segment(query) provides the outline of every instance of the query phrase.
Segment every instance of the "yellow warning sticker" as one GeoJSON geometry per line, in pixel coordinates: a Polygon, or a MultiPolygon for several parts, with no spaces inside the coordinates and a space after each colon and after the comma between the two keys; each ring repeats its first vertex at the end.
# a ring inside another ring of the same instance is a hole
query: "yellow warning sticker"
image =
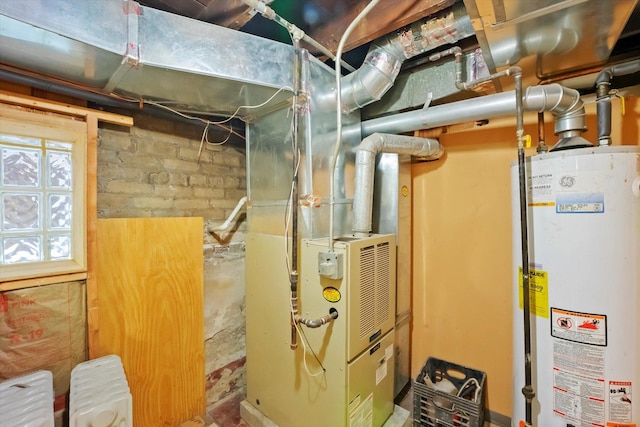
{"type": "MultiPolygon", "coordinates": [[[[529,301],[531,313],[544,318],[549,318],[548,284],[548,272],[540,270],[529,269],[529,301]]],[[[523,309],[523,287],[522,268],[519,267],[518,279],[519,283],[519,305],[520,309],[523,309]]]]}

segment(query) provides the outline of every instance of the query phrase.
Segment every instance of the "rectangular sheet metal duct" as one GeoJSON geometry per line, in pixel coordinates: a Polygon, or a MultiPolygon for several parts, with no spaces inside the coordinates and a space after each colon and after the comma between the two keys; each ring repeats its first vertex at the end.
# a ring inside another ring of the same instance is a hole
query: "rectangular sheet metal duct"
{"type": "MultiPolygon", "coordinates": [[[[23,0],[18,2],[0,2],[0,56],[4,64],[76,84],[104,93],[113,93],[130,98],[166,101],[169,106],[230,116],[239,106],[261,104],[281,88],[292,86],[293,50],[291,46],[237,31],[145,7],[129,0],[85,0],[81,2],[62,0],[23,0]]],[[[270,107],[289,98],[291,91],[285,90],[277,95],[270,107]]],[[[260,114],[260,110],[241,109],[239,116],[244,118],[260,114]]]]}
{"type": "Polygon", "coordinates": [[[472,20],[479,42],[491,71],[506,65],[518,64],[524,71],[523,75],[536,75],[539,79],[550,78],[577,72],[600,66],[606,63],[638,0],[507,0],[464,0],[467,11],[472,20]]]}

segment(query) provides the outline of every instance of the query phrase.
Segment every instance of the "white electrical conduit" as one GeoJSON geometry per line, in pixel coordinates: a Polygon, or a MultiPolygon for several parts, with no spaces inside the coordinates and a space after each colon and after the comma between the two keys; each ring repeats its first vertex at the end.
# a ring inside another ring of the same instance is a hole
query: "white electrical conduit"
{"type": "Polygon", "coordinates": [[[333,154],[331,166],[329,169],[330,179],[330,195],[329,234],[329,252],[333,252],[334,244],[334,218],[335,196],[335,179],[334,175],[338,157],[340,152],[342,137],[341,79],[340,64],[344,47],[348,38],[353,30],[360,22],[380,0],[371,0],[368,5],[364,8],[347,28],[340,41],[338,47],[335,64],[336,102],[336,141],[333,154]]]}
{"type": "Polygon", "coordinates": [[[217,226],[210,226],[207,230],[211,233],[215,233],[223,231],[229,229],[233,221],[234,221],[240,210],[247,201],[247,196],[243,196],[238,202],[236,206],[225,222],[221,225],[217,226]]]}
{"type": "Polygon", "coordinates": [[[438,140],[408,136],[374,133],[363,140],[358,148],[356,153],[355,190],[353,202],[353,210],[352,229],[356,237],[367,237],[371,230],[375,164],[376,155],[381,152],[390,153],[405,154],[424,157],[428,160],[436,160],[445,152],[438,140]]]}
{"type": "Polygon", "coordinates": [[[336,56],[328,49],[310,37],[301,29],[280,16],[262,0],[243,0],[245,4],[253,8],[266,18],[274,21],[289,31],[292,37],[306,42],[317,49],[325,55],[335,61],[340,62],[343,67],[352,72],[356,70],[350,65],[342,60],[336,61],[336,56]]]}

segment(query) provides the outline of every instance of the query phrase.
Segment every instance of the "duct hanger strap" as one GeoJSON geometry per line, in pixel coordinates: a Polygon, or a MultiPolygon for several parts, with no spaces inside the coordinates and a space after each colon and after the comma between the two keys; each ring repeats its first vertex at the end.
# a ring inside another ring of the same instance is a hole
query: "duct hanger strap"
{"type": "Polygon", "coordinates": [[[125,51],[122,61],[103,89],[105,92],[110,93],[115,89],[131,68],[135,68],[141,66],[140,60],[139,37],[139,16],[143,13],[139,3],[131,0],[122,0],[123,12],[127,22],[127,37],[125,51]]]}
{"type": "Polygon", "coordinates": [[[140,6],[137,2],[129,0],[123,0],[123,4],[124,12],[127,18],[127,35],[126,52],[122,62],[125,62],[132,66],[137,66],[140,60],[139,41],[139,17],[141,14],[141,10],[140,6]]]}

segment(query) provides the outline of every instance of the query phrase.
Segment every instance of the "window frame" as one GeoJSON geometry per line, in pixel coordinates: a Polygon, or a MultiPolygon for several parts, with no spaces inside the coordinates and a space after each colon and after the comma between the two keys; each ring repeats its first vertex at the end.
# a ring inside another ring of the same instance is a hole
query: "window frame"
{"type": "MultiPolygon", "coordinates": [[[[87,157],[87,127],[85,122],[76,120],[69,116],[53,115],[37,112],[20,110],[0,104],[0,133],[34,138],[68,142],[72,144],[72,187],[71,192],[73,200],[71,233],[72,237],[72,254],[69,260],[40,261],[11,264],[3,264],[0,273],[0,282],[76,273],[87,273],[87,217],[86,213],[87,157]]],[[[49,201],[43,200],[43,207],[42,214],[43,216],[49,201]]],[[[46,155],[46,151],[42,149],[42,156],[46,155]]],[[[37,233],[44,235],[45,231],[37,233]]],[[[43,173],[42,180],[46,179],[43,173]]]]}
{"type": "MultiPolygon", "coordinates": [[[[87,288],[87,307],[90,331],[89,336],[89,349],[96,348],[97,330],[97,299],[96,260],[97,186],[97,157],[98,123],[102,122],[118,126],[129,127],[133,126],[133,118],[119,114],[92,109],[67,102],[59,102],[27,95],[23,91],[29,91],[28,87],[19,86],[20,93],[0,90],[0,106],[14,110],[35,112],[45,117],[64,117],[84,125],[86,133],[86,225],[87,229],[86,242],[86,272],[35,277],[8,281],[0,279],[0,292],[66,282],[82,280],[86,280],[87,288]]],[[[72,100],[78,102],[83,102],[77,99],[67,98],[66,101],[72,100]]],[[[47,96],[57,97],[56,95],[43,93],[47,96]]]]}

